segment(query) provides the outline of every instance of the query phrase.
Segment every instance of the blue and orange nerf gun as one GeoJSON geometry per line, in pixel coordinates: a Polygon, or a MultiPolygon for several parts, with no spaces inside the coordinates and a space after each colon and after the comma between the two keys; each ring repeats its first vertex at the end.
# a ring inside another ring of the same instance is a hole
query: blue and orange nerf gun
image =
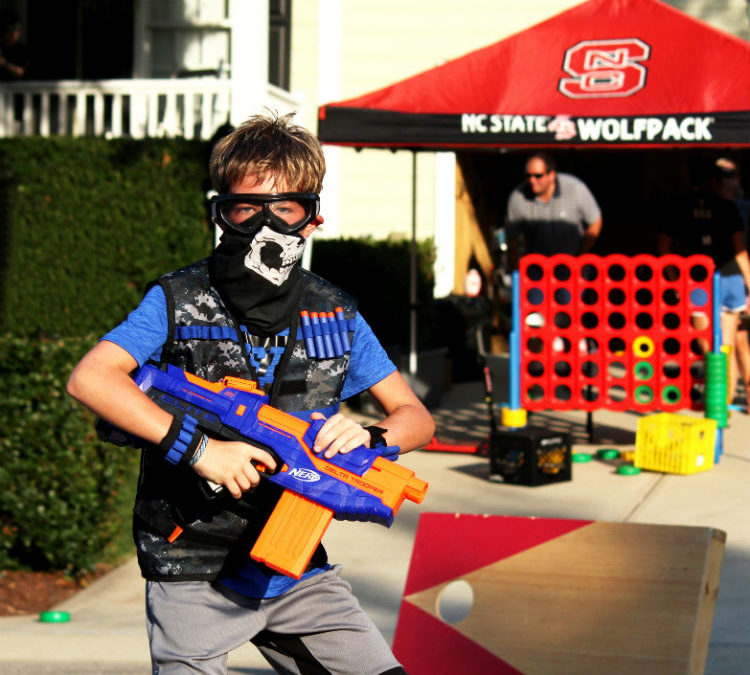
{"type": "MultiPolygon", "coordinates": [[[[377,451],[361,446],[349,452],[326,459],[311,450],[315,437],[325,420],[307,422],[268,405],[268,397],[250,380],[228,377],[214,384],[168,364],[166,371],[147,363],[135,373],[135,383],[159,406],[176,416],[188,413],[198,420],[198,426],[212,437],[249,442],[269,452],[277,463],[274,472],[261,465],[257,467],[261,474],[285,490],[249,554],[252,558],[284,574],[297,578],[301,576],[332,519],[368,521],[390,526],[404,499],[421,503],[429,486],[408,469],[380,456],[377,451]]],[[[384,449],[397,452],[397,447],[384,449]]]]}

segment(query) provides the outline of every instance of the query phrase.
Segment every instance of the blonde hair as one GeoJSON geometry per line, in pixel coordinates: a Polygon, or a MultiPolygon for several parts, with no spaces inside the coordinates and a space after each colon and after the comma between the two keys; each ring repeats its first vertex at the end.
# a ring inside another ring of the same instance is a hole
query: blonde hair
{"type": "Polygon", "coordinates": [[[272,113],[267,115],[257,115],[250,118],[240,126],[219,140],[213,148],[209,164],[210,175],[214,189],[221,193],[227,193],[233,185],[249,176],[257,178],[259,182],[268,177],[287,183],[289,190],[297,192],[320,192],[326,168],[322,148],[316,137],[308,130],[292,123],[293,113],[281,116],[272,113]]]}

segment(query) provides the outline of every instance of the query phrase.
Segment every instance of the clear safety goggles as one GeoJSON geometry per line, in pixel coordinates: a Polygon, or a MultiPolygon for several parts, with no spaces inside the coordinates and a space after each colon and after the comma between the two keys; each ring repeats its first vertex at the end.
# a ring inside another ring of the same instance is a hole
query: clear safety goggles
{"type": "Polygon", "coordinates": [[[295,233],[311,222],[318,216],[320,206],[319,195],[315,193],[288,192],[280,193],[245,194],[241,193],[222,194],[212,197],[210,201],[212,218],[217,225],[223,229],[228,227],[241,232],[252,232],[259,222],[264,222],[277,231],[286,234],[295,233]]]}

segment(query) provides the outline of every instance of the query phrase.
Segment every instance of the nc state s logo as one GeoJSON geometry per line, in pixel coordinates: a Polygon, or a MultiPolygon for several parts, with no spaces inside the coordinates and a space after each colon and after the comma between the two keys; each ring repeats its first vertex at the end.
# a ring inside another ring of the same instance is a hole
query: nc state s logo
{"type": "Polygon", "coordinates": [[[571,77],[560,78],[558,89],[562,94],[571,98],[597,98],[630,96],[645,86],[647,68],[639,62],[647,60],[650,56],[650,46],[638,38],[583,41],[566,50],[562,69],[571,77]]]}

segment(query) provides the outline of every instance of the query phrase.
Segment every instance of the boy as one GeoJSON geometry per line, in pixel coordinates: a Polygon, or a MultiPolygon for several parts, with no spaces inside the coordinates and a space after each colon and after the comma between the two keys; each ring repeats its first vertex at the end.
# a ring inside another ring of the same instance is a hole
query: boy
{"type": "Polygon", "coordinates": [[[291,117],[254,117],[216,143],[209,168],[218,195],[212,199],[212,217],[224,234],[211,257],[160,278],[125,322],[106,335],[76,366],[68,383],[68,392],[103,418],[150,443],[144,451],[134,514],[134,534],[141,571],[147,582],[147,621],[154,673],[226,673],[227,652],[251,639],[275,669],[285,673],[404,673],[383,638],[359,606],[320,545],[299,582],[249,559],[248,552],[279,496],[278,487],[260,479],[252,461],[275,467],[269,453],[246,443],[215,440],[191,430],[190,421],[171,417],[138,389],[128,374],[148,359],[173,364],[212,382],[229,375],[255,380],[270,396],[270,404],[304,419],[325,419],[312,448],[329,458],[364,444],[374,448],[397,445],[404,453],[428,443],[434,430],[433,419],[389,360],[348,294],[299,267],[305,241],[323,220],[317,211],[325,164],[321,146],[309,132],[291,123],[291,117]],[[301,311],[331,311],[342,306],[350,325],[351,354],[322,360],[309,357],[298,331],[301,311]],[[337,411],[340,400],[369,389],[386,414],[376,427],[365,428],[337,411]],[[195,489],[203,478],[223,485],[234,498],[208,502],[195,489]],[[176,523],[185,530],[173,544],[167,540],[176,523]]]}

